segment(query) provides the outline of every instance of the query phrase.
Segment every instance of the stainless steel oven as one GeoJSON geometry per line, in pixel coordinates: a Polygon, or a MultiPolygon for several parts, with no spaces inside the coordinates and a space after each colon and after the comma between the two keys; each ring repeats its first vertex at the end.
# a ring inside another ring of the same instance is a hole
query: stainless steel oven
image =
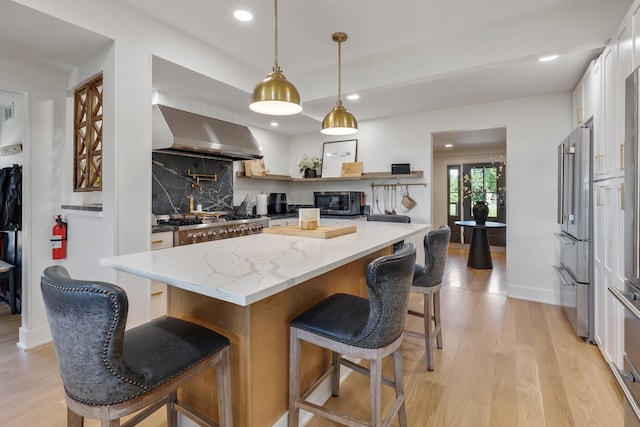
{"type": "Polygon", "coordinates": [[[174,226],[174,246],[179,246],[238,237],[253,234],[261,233],[262,229],[269,226],[269,219],[266,217],[250,217],[224,216],[216,219],[215,221],[206,223],[201,220],[195,219],[178,219],[160,222],[157,226],[174,226]]]}

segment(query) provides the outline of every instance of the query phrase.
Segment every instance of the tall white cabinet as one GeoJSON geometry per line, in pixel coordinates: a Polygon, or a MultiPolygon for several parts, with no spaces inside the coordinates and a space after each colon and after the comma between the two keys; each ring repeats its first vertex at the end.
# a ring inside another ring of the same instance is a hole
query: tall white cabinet
{"type": "MultiPolygon", "coordinates": [[[[624,127],[625,79],[640,63],[640,2],[636,1],[610,42],[602,53],[589,67],[574,94],[574,111],[577,111],[575,95],[580,89],[584,94],[585,80],[590,78],[592,86],[591,106],[582,106],[582,111],[593,110],[593,133],[594,137],[593,158],[593,250],[594,272],[593,284],[595,296],[594,307],[594,339],[606,360],[622,367],[624,322],[622,308],[609,291],[609,287],[624,289],[624,259],[623,246],[625,230],[624,221],[624,127]]],[[[582,95],[583,103],[589,101],[582,95]]]]}

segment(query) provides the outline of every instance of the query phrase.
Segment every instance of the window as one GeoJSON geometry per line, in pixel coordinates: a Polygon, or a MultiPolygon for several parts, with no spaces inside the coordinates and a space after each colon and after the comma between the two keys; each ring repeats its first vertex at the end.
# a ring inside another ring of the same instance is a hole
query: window
{"type": "Polygon", "coordinates": [[[459,204],[460,194],[459,184],[460,182],[460,170],[459,166],[448,166],[448,194],[449,216],[452,217],[460,217],[459,209],[460,203],[459,204]]]}
{"type": "Polygon", "coordinates": [[[463,179],[463,190],[465,198],[469,198],[471,202],[471,206],[478,201],[486,201],[489,208],[489,217],[496,217],[498,213],[499,192],[503,190],[499,186],[498,181],[502,174],[502,166],[484,166],[475,166],[471,167],[468,173],[466,173],[463,179]]]}
{"type": "Polygon", "coordinates": [[[74,191],[79,192],[100,191],[102,187],[102,110],[103,77],[100,75],[76,90],[74,96],[74,191]]]}

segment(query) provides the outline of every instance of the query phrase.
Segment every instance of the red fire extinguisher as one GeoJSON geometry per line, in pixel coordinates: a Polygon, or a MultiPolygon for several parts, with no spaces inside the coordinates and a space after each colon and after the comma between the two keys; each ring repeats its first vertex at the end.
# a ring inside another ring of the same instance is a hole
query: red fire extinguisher
{"type": "Polygon", "coordinates": [[[62,259],[66,258],[67,225],[67,223],[62,221],[61,215],[54,216],[56,223],[53,227],[51,240],[52,250],[52,259],[62,259]]]}

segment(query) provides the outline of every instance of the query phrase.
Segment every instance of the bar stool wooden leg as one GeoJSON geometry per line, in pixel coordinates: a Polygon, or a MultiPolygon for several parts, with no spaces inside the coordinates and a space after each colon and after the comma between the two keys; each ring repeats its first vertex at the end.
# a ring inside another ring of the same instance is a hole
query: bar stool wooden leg
{"type": "Polygon", "coordinates": [[[167,416],[167,421],[168,427],[178,427],[177,412],[175,404],[177,400],[177,391],[173,391],[168,397],[168,402],[166,406],[167,416]]]}
{"type": "Polygon", "coordinates": [[[336,352],[332,352],[332,365],[333,367],[331,383],[332,385],[332,397],[339,397],[340,377],[340,354],[336,352]]]}
{"type": "Polygon", "coordinates": [[[290,380],[289,385],[289,404],[288,427],[298,427],[299,423],[299,408],[296,407],[296,401],[300,395],[300,379],[301,367],[302,345],[302,341],[298,339],[298,330],[295,328],[290,328],[290,347],[289,376],[290,380]]]}
{"type": "Polygon", "coordinates": [[[434,315],[434,331],[436,335],[437,345],[438,348],[441,349],[443,348],[442,337],[441,325],[440,316],[440,289],[433,293],[434,315]]]}
{"type": "Polygon", "coordinates": [[[221,351],[221,360],[219,365],[216,370],[217,394],[217,398],[220,427],[227,427],[233,425],[233,418],[231,400],[231,387],[230,348],[228,347],[221,351]]]}
{"type": "Polygon", "coordinates": [[[406,410],[405,405],[403,373],[402,364],[402,353],[400,349],[395,351],[393,355],[394,377],[396,399],[401,405],[398,411],[398,415],[399,421],[400,426],[407,426],[406,410]]]}
{"type": "Polygon", "coordinates": [[[371,403],[371,426],[378,426],[382,425],[381,421],[382,415],[382,372],[382,361],[375,358],[370,360],[370,381],[371,397],[370,395],[371,403]]]}
{"type": "Polygon", "coordinates": [[[427,292],[424,295],[424,317],[425,339],[425,347],[426,359],[427,367],[430,372],[434,370],[432,338],[432,309],[431,294],[427,292]]]}

